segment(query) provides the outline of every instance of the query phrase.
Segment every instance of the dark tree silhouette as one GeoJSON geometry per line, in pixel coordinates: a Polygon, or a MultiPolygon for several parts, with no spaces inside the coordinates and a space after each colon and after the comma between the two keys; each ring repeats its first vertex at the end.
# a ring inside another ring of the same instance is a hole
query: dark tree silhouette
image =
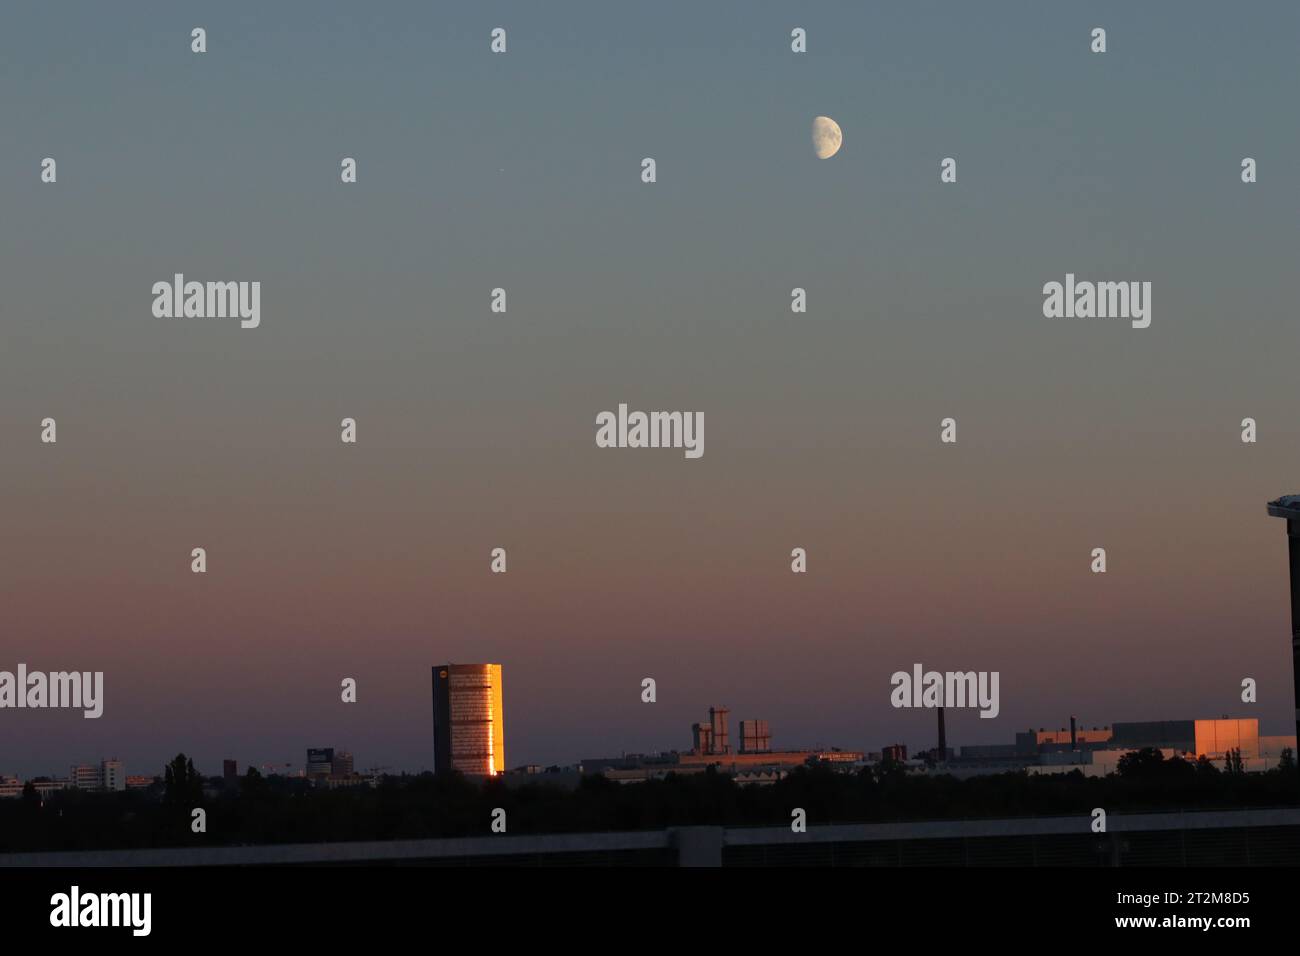
{"type": "Polygon", "coordinates": [[[1077,769],[1067,774],[1003,773],[960,779],[946,773],[909,773],[904,766],[842,774],[823,766],[799,767],[770,785],[742,786],[720,773],[668,773],[665,778],[624,785],[600,776],[586,776],[567,785],[560,780],[471,782],[460,775],[389,775],[372,787],[314,788],[304,779],[246,772],[239,787],[199,798],[201,781],[190,760],[181,754],[165,769],[165,788],[104,793],[61,790],[45,795],[43,808],[27,806],[26,800],[0,800],[0,852],[193,845],[189,811],[200,805],[207,811],[211,843],[229,845],[333,841],[417,839],[482,835],[494,807],[506,809],[513,832],[552,833],[639,830],[692,825],[789,826],[791,807],[804,807],[810,824],[1077,815],[1080,820],[1098,805],[1136,813],[1176,809],[1300,806],[1300,776],[1293,772],[1225,774],[1218,762],[1164,758],[1158,750],[1125,754],[1122,774],[1086,778],[1077,769]]]}
{"type": "Polygon", "coordinates": [[[1278,769],[1285,771],[1294,771],[1296,767],[1295,757],[1292,748],[1286,747],[1280,753],[1279,758],[1278,769]]]}
{"type": "Polygon", "coordinates": [[[1226,772],[1236,775],[1244,774],[1244,768],[1239,748],[1231,748],[1226,753],[1224,758],[1226,772]]]}
{"type": "Polygon", "coordinates": [[[875,774],[877,779],[882,781],[893,780],[900,780],[906,777],[907,771],[905,765],[891,756],[884,756],[875,767],[875,774]]]}
{"type": "Polygon", "coordinates": [[[163,802],[166,806],[183,808],[187,810],[199,804],[203,796],[203,784],[202,779],[195,769],[192,760],[187,758],[183,753],[179,753],[166,767],[164,776],[165,786],[163,802]]]}
{"type": "Polygon", "coordinates": [[[1117,766],[1117,772],[1120,777],[1133,778],[1148,776],[1153,776],[1162,770],[1165,759],[1163,753],[1159,749],[1148,747],[1124,754],[1120,759],[1117,766]]]}

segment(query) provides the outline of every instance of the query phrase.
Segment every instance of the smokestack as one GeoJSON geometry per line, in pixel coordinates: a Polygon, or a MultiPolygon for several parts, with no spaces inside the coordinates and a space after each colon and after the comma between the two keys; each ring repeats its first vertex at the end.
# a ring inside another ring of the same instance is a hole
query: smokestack
{"type": "Polygon", "coordinates": [[[1300,495],[1287,495],[1268,503],[1267,510],[1269,515],[1287,519],[1290,596],[1292,630],[1293,682],[1297,734],[1300,738],[1300,495]]]}
{"type": "Polygon", "coordinates": [[[944,707],[938,708],[938,740],[939,760],[946,762],[946,756],[947,752],[944,707]]]}
{"type": "Polygon", "coordinates": [[[1070,731],[1071,747],[1073,751],[1078,749],[1077,742],[1077,721],[1076,716],[1071,715],[1070,720],[1070,731]]]}

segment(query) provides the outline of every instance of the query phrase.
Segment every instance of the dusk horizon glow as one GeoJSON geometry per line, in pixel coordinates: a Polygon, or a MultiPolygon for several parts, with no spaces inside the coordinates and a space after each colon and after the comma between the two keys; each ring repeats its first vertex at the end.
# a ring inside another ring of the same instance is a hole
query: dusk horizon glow
{"type": "Polygon", "coordinates": [[[178,751],[214,775],[223,761],[301,766],[309,746],[350,750],[358,768],[433,769],[429,668],[446,663],[501,663],[509,766],[691,748],[691,725],[714,704],[771,724],[774,748],[935,746],[935,713],[890,706],[890,674],[914,667],[1000,673],[999,716],[947,712],[950,745],[1008,743],[1027,728],[1221,717],[1258,718],[1263,735],[1294,732],[1286,540],[1264,503],[1300,488],[1293,285],[1300,131],[1290,120],[1300,9],[1281,4],[1267,17],[1168,17],[1159,5],[1050,10],[1024,2],[999,19],[973,8],[746,5],[626,7],[584,3],[562,21],[529,3],[449,10],[396,2],[361,16],[345,4],[185,8],[148,2],[130,16],[94,3],[13,9],[0,39],[5,288],[0,338],[0,669],[103,671],[104,716],[49,710],[0,711],[0,774],[63,776],[70,765],[120,757],[130,774],[158,774],[178,751]],[[1044,318],[1043,285],[1066,278],[1150,282],[1153,322],[1044,318]],[[597,447],[597,415],[619,408],[697,410],[707,421],[705,451],[597,447]],[[151,287],[178,274],[199,282],[259,281],[260,320],[155,317],[151,287]],[[810,124],[833,116],[844,145],[824,161],[809,147],[810,124]],[[510,26],[510,54],[490,57],[486,38],[499,19],[510,26]],[[1094,19],[1120,38],[1103,57],[1087,50],[1094,19]],[[790,54],[793,25],[808,27],[817,56],[790,54]],[[190,54],[191,20],[206,26],[213,52],[190,54]],[[1259,182],[1239,180],[1241,157],[1259,157],[1259,182]],[[58,157],[58,184],[39,181],[43,156],[58,157]],[[341,158],[357,157],[358,182],[340,184],[341,158]],[[959,182],[940,184],[942,158],[959,160],[959,182]],[[489,311],[495,287],[509,289],[508,312],[489,311]],[[794,547],[807,549],[808,573],[790,573],[794,547]],[[940,443],[940,422],[957,419],[958,442],[940,443]],[[58,420],[58,443],[39,441],[44,418],[58,420]],[[791,313],[793,287],[807,289],[808,312],[791,313]],[[1242,679],[1258,681],[1258,703],[1241,703],[1242,679]],[[489,571],[496,547],[508,549],[508,573],[489,571]],[[643,156],[657,159],[657,182],[640,181],[643,156]],[[1243,418],[1258,421],[1258,443],[1241,442],[1243,418]],[[340,702],[342,679],[357,680],[357,703],[340,702]],[[339,442],[345,417],[357,421],[357,443],[339,442]],[[1107,550],[1107,573],[1088,570],[1097,547],[1107,550]],[[643,678],[656,679],[657,702],[640,701],[643,678]],[[191,549],[202,547],[208,570],[191,573],[191,549]],[[83,51],[54,67],[52,46],[83,51]]]}

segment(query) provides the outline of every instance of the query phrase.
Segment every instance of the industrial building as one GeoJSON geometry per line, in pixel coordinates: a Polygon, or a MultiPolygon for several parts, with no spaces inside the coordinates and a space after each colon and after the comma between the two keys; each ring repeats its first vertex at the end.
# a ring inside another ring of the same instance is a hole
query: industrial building
{"type": "Polygon", "coordinates": [[[733,777],[741,784],[769,785],[784,777],[789,770],[810,763],[823,763],[839,766],[860,766],[864,755],[857,751],[845,751],[837,748],[783,751],[773,750],[769,721],[756,719],[740,721],[740,748],[733,751],[729,741],[728,721],[729,709],[725,707],[710,707],[708,724],[695,723],[691,726],[692,748],[688,753],[629,754],[613,757],[584,759],[579,766],[583,773],[596,774],[624,783],[664,778],[669,774],[702,773],[710,768],[733,777]]]}
{"type": "Polygon", "coordinates": [[[698,754],[726,754],[730,752],[728,736],[728,717],[729,711],[726,707],[719,708],[709,707],[709,724],[703,725],[697,723],[692,725],[692,752],[698,754]]]}
{"type": "Polygon", "coordinates": [[[1077,769],[1091,777],[1115,772],[1123,755],[1145,748],[1160,750],[1165,756],[1195,760],[1202,757],[1221,765],[1231,750],[1239,754],[1246,772],[1259,772],[1277,766],[1283,749],[1296,747],[1295,737],[1261,737],[1257,718],[1230,718],[1136,722],[1115,722],[1112,726],[1080,728],[1072,716],[1069,729],[1049,730],[1041,728],[1017,733],[1013,744],[963,746],[955,758],[931,761],[941,772],[964,776],[1020,770],[1036,773],[1062,773],[1077,769]]]}
{"type": "Polygon", "coordinates": [[[1174,751],[1181,754],[1203,755],[1213,760],[1223,758],[1229,750],[1237,749],[1245,759],[1259,756],[1258,719],[1233,719],[1224,717],[1216,720],[1193,720],[1133,723],[1115,723],[1111,749],[1137,750],[1146,747],[1174,751]]]}
{"type": "Polygon", "coordinates": [[[771,735],[769,725],[766,720],[743,720],[740,722],[741,740],[740,752],[745,753],[765,753],[771,751],[771,735]]]}

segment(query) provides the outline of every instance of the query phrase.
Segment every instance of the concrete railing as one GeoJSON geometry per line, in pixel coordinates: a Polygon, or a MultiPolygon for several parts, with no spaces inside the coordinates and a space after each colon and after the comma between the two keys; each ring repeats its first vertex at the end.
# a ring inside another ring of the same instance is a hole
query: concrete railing
{"type": "Polygon", "coordinates": [[[812,826],[798,834],[787,826],[746,828],[688,827],[651,831],[494,836],[416,840],[1,854],[0,867],[113,867],[380,864],[431,862],[473,858],[488,861],[510,857],[543,857],[570,854],[609,854],[657,850],[662,858],[651,861],[684,866],[721,866],[725,847],[774,847],[827,844],[890,844],[932,840],[975,840],[1072,835],[1110,837],[1116,846],[1113,862],[1120,862],[1117,838],[1126,834],[1300,826],[1300,809],[1266,809],[1108,815],[1106,834],[1092,834],[1090,816],[908,822],[812,826]]]}

